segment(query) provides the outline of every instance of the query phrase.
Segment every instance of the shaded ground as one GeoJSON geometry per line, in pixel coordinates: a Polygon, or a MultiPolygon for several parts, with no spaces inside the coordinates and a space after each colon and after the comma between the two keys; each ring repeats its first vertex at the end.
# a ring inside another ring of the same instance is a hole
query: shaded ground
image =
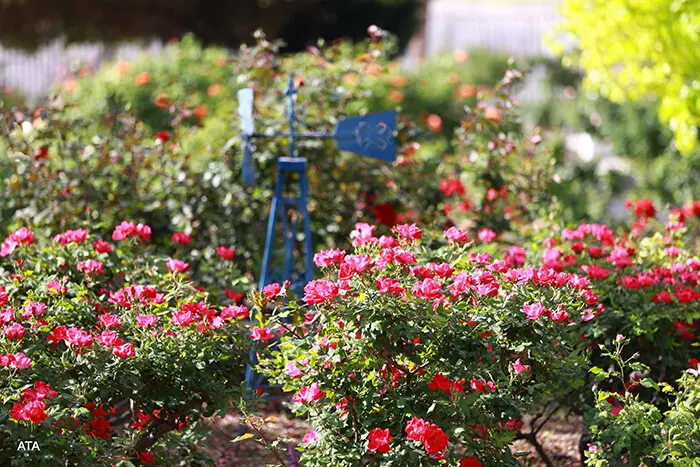
{"type": "MultiPolygon", "coordinates": [[[[236,467],[260,467],[271,464],[280,465],[278,460],[253,439],[248,439],[234,443],[230,443],[237,435],[239,419],[238,415],[231,414],[216,420],[213,427],[214,433],[207,451],[217,462],[217,466],[236,467]]],[[[578,442],[582,431],[581,418],[572,416],[565,420],[562,416],[555,415],[542,429],[538,436],[538,440],[554,465],[564,467],[580,465],[578,450],[578,442]]],[[[259,410],[259,416],[269,418],[262,424],[261,431],[268,441],[272,442],[280,435],[297,444],[309,430],[309,426],[302,420],[297,419],[287,412],[279,409],[279,405],[271,405],[259,410]]],[[[535,466],[543,466],[533,447],[526,440],[517,440],[513,446],[513,452],[529,452],[535,466]]],[[[287,448],[287,443],[279,445],[284,452],[287,448]]],[[[261,424],[262,419],[255,417],[256,424],[261,424]]],[[[288,454],[283,460],[288,461],[288,454]]]]}
{"type": "MultiPolygon", "coordinates": [[[[550,419],[544,426],[538,434],[537,439],[544,449],[546,454],[554,465],[562,467],[580,466],[581,464],[578,449],[579,440],[583,429],[581,416],[571,416],[564,418],[563,414],[557,414],[550,419]]],[[[534,466],[544,466],[532,445],[527,440],[517,440],[513,445],[512,452],[527,452],[531,454],[528,457],[534,461],[534,466]]]]}
{"type": "MultiPolygon", "coordinates": [[[[230,414],[225,417],[216,419],[213,426],[213,435],[207,452],[216,460],[218,466],[234,467],[260,467],[271,464],[280,465],[279,461],[266,449],[258,442],[253,439],[248,439],[234,443],[230,442],[237,437],[239,422],[239,414],[230,414]]],[[[252,419],[270,444],[279,437],[288,438],[293,445],[301,442],[302,437],[309,431],[309,425],[304,421],[294,417],[289,413],[273,405],[262,409],[257,413],[262,417],[266,417],[264,421],[257,416],[252,419]]],[[[255,438],[261,439],[259,435],[247,425],[244,432],[255,434],[255,438]]],[[[286,451],[286,443],[280,445],[281,450],[286,451]]],[[[287,453],[285,461],[290,457],[287,453]]]]}

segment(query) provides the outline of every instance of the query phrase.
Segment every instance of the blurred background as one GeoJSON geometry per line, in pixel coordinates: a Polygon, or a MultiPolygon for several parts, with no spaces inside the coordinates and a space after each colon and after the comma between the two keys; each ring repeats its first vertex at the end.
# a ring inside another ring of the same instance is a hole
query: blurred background
{"type": "MultiPolygon", "coordinates": [[[[615,31],[626,33],[621,15],[609,15],[617,22],[605,23],[606,9],[628,14],[630,27],[643,28],[653,40],[666,25],[646,23],[654,18],[678,21],[680,37],[698,42],[700,6],[696,0],[647,0],[629,7],[630,3],[572,0],[252,0],[205,2],[196,0],[98,1],[0,0],[0,100],[6,109],[17,106],[42,107],[56,97],[73,106],[82,118],[104,114],[115,106],[145,122],[148,136],[163,131],[178,133],[182,149],[190,155],[229,153],[239,142],[229,140],[233,114],[232,91],[253,75],[244,70],[253,63],[234,57],[242,44],[255,45],[254,32],[262,28],[268,41],[275,44],[272,55],[289,58],[304,74],[320,38],[328,45],[337,40],[367,41],[369,24],[377,24],[392,37],[391,45],[377,54],[390,61],[375,78],[370,76],[366,89],[352,97],[366,104],[357,111],[370,111],[393,106],[434,134],[420,143],[423,151],[436,155],[455,152],[452,134],[464,118],[464,104],[471,105],[501,80],[508,69],[519,70],[525,79],[512,89],[520,110],[518,123],[523,134],[537,133],[552,150],[554,166],[548,192],[558,199],[563,220],[620,223],[629,216],[630,200],[648,199],[656,205],[659,217],[700,197],[700,158],[693,120],[700,112],[682,105],[693,100],[688,90],[694,67],[664,70],[682,81],[670,96],[648,91],[644,86],[630,99],[607,81],[589,86],[600,70],[585,72],[585,38],[590,31],[604,66],[626,54],[615,31]],[[225,77],[191,71],[210,68],[211,56],[220,56],[234,71],[225,77]],[[161,96],[173,98],[187,109],[174,119],[175,105],[161,96]]],[[[677,53],[677,63],[696,63],[695,44],[675,42],[669,46],[677,53]]],[[[398,212],[407,195],[399,190],[385,200],[398,212]]],[[[488,186],[469,202],[486,206],[488,186]]],[[[656,70],[639,70],[643,82],[656,70]]],[[[270,161],[276,148],[269,148],[262,161],[270,161]]],[[[440,175],[448,178],[454,174],[446,167],[440,175]]],[[[452,205],[439,204],[444,213],[452,205]]],[[[428,162],[425,171],[435,171],[428,162]]],[[[465,184],[471,175],[462,174],[465,184]]]]}
{"type": "Polygon", "coordinates": [[[52,84],[70,74],[77,64],[95,69],[108,60],[133,58],[143,51],[157,53],[168,40],[191,32],[206,44],[224,45],[234,49],[242,43],[249,42],[255,29],[262,28],[269,38],[283,38],[287,51],[298,51],[315,44],[318,37],[364,39],[369,19],[397,36],[406,67],[416,67],[424,59],[452,50],[482,50],[524,58],[553,57],[543,38],[554,28],[559,0],[356,0],[341,3],[325,0],[238,1],[221,3],[190,1],[166,2],[152,1],[147,8],[134,1],[132,6],[119,4],[118,12],[108,10],[104,2],[94,2],[84,8],[81,2],[66,1],[55,7],[54,2],[3,0],[0,40],[0,87],[14,90],[33,101],[47,94],[52,84]]]}

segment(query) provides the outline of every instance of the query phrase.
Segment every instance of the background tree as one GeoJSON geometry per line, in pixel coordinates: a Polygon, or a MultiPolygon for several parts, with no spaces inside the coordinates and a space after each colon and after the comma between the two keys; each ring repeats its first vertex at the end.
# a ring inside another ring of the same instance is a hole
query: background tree
{"type": "Polygon", "coordinates": [[[700,82],[697,78],[700,68],[700,0],[565,0],[561,8],[565,19],[562,30],[575,36],[579,47],[565,58],[566,63],[581,66],[586,72],[585,85],[614,102],[642,100],[651,96],[658,99],[659,118],[673,130],[676,147],[686,155],[697,145],[700,116],[700,82]]]}
{"type": "Polygon", "coordinates": [[[315,43],[318,38],[335,39],[340,37],[363,38],[370,23],[376,23],[399,35],[401,47],[405,45],[417,27],[424,0],[228,0],[216,1],[194,0],[154,0],[146,2],[135,0],[86,2],[79,0],[0,0],[0,41],[3,45],[32,50],[53,39],[64,38],[69,42],[100,41],[111,43],[125,40],[158,38],[166,40],[192,32],[205,43],[224,45],[233,47],[250,40],[253,32],[261,27],[271,39],[283,38],[291,50],[298,50],[315,43]]]}

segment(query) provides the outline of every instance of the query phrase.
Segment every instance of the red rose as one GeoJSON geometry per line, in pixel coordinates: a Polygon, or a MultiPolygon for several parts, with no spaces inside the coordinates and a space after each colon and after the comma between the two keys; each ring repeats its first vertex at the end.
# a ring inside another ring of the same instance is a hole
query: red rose
{"type": "Polygon", "coordinates": [[[445,450],[449,439],[447,435],[436,425],[430,424],[426,430],[423,439],[423,444],[428,454],[433,456],[445,450]]]}
{"type": "Polygon", "coordinates": [[[386,203],[382,203],[375,206],[373,213],[375,217],[375,221],[380,224],[384,224],[389,226],[393,226],[397,220],[397,214],[392,204],[386,203]]]}
{"type": "Polygon", "coordinates": [[[446,392],[450,392],[452,385],[449,379],[438,372],[434,377],[431,383],[428,384],[429,389],[434,390],[441,390],[446,392]]]}
{"type": "Polygon", "coordinates": [[[224,246],[220,246],[216,248],[216,251],[221,258],[225,260],[233,260],[235,254],[235,250],[224,246]]]}
{"type": "Polygon", "coordinates": [[[224,291],[225,295],[232,301],[238,303],[243,299],[243,293],[236,292],[226,288],[224,291]]]}
{"type": "Polygon", "coordinates": [[[192,236],[188,235],[183,232],[176,232],[172,234],[172,240],[174,243],[186,246],[190,244],[192,241],[192,236]]]}
{"type": "Polygon", "coordinates": [[[389,429],[375,428],[369,432],[368,439],[368,449],[371,451],[377,451],[381,453],[389,452],[390,448],[389,444],[392,439],[389,429]]]}
{"type": "Polygon", "coordinates": [[[98,253],[110,253],[114,250],[113,249],[109,243],[103,240],[98,240],[92,243],[95,249],[98,253]]]}
{"type": "Polygon", "coordinates": [[[656,210],[652,201],[646,198],[642,198],[634,202],[628,202],[628,207],[634,207],[634,212],[636,217],[640,219],[645,218],[650,218],[655,216],[656,210]]]}
{"type": "Polygon", "coordinates": [[[477,460],[475,456],[472,456],[468,458],[464,458],[460,460],[459,467],[482,467],[482,464],[477,460]]]}

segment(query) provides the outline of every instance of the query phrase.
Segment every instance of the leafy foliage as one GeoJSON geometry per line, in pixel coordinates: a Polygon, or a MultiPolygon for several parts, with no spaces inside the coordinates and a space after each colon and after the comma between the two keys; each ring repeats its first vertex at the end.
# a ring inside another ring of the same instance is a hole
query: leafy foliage
{"type": "Polygon", "coordinates": [[[660,383],[644,375],[649,369],[631,357],[626,359],[622,356],[626,338],[621,334],[614,342],[614,348],[604,348],[603,354],[614,364],[607,372],[595,366],[596,379],[601,382],[610,379],[617,379],[623,383],[625,389],[618,392],[608,392],[596,387],[596,406],[591,412],[591,430],[594,443],[589,443],[586,455],[586,465],[600,467],[622,463],[637,465],[662,463],[672,465],[692,465],[700,455],[700,381],[699,377],[700,365],[695,358],[688,362],[690,366],[677,381],[676,387],[666,382],[660,383]],[[634,393],[639,387],[652,389],[663,396],[662,401],[671,397],[671,403],[667,410],[657,402],[647,402],[634,393]],[[635,385],[624,384],[630,374],[635,385]]]}
{"type": "Polygon", "coordinates": [[[26,454],[43,465],[108,465],[120,459],[135,462],[140,456],[150,458],[155,454],[160,463],[182,460],[184,448],[197,439],[195,430],[201,418],[229,408],[231,398],[240,395],[240,386],[247,357],[246,329],[240,321],[248,316],[246,307],[212,307],[209,296],[195,288],[184,272],[188,264],[152,254],[142,243],[151,235],[148,226],[123,223],[114,230],[113,243],[97,239],[84,230],[67,231],[54,238],[52,244],[42,247],[35,242],[32,232],[24,228],[13,233],[2,243],[0,282],[0,376],[0,458],[6,466],[23,461],[17,450],[19,440],[38,441],[41,451],[26,454]],[[119,423],[114,409],[125,403],[130,401],[132,417],[119,423]]]}
{"type": "Polygon", "coordinates": [[[539,270],[528,280],[519,257],[495,261],[490,256],[498,250],[483,231],[480,240],[467,239],[467,234],[454,228],[446,233],[450,244],[439,238],[421,239],[423,233],[414,225],[396,225],[397,237],[373,237],[371,226],[360,224],[352,234],[356,248],[352,253],[335,250],[318,253],[315,261],[327,271],[323,279],[307,284],[304,299],[309,309],[294,301],[282,309],[284,290],[270,285],[257,300],[262,307],[269,299],[280,308],[263,330],[281,335],[281,344],[261,367],[287,390],[296,391],[292,408],[299,414],[308,416],[316,432],[314,441],[305,447],[301,461],[310,466],[331,462],[371,465],[439,465],[444,458],[452,465],[471,459],[485,465],[516,465],[508,447],[520,426],[519,418],[533,405],[548,399],[564,381],[583,383],[582,365],[563,329],[585,327],[580,314],[586,306],[581,294],[565,277],[539,270]],[[389,430],[391,442],[382,450],[372,446],[376,429],[389,430]],[[418,439],[411,429],[417,418],[431,424],[424,439],[418,439]],[[444,442],[432,444],[432,435],[444,442]]]}
{"type": "Polygon", "coordinates": [[[578,49],[567,59],[573,64],[581,66],[586,72],[585,84],[615,102],[644,99],[650,93],[659,99],[659,117],[674,133],[676,146],[682,154],[687,154],[697,146],[698,135],[697,128],[700,124],[700,109],[697,104],[700,93],[700,85],[696,79],[700,61],[693,51],[700,45],[700,3],[696,0],[646,0],[631,2],[624,0],[566,0],[561,10],[565,18],[562,30],[573,35],[578,43],[578,49]]]}

